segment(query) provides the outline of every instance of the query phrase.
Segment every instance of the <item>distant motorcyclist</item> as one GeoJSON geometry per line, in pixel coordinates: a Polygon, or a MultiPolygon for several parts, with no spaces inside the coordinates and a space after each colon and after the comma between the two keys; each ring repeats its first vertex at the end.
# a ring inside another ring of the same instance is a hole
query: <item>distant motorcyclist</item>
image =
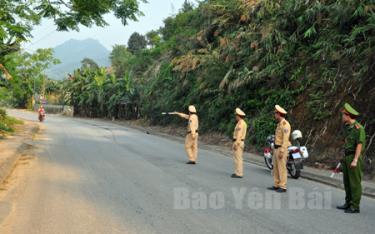
{"type": "Polygon", "coordinates": [[[44,120],[45,116],[45,110],[43,106],[44,105],[41,105],[38,110],[38,117],[40,122],[42,122],[44,120]]]}

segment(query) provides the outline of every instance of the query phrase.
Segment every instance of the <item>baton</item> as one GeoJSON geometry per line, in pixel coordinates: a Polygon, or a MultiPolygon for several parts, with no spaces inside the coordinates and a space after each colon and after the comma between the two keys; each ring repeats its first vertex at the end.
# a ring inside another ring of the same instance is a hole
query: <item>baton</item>
{"type": "Polygon", "coordinates": [[[332,179],[335,175],[335,174],[339,173],[341,165],[341,162],[339,163],[338,164],[331,174],[330,178],[331,177],[332,179]]]}

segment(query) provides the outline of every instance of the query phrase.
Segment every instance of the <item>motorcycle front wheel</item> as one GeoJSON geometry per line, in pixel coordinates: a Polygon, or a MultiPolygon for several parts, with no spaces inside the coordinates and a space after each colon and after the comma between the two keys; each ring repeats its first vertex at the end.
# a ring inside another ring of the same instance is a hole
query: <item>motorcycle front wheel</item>
{"type": "Polygon", "coordinates": [[[266,157],[264,157],[265,163],[267,167],[271,170],[273,169],[272,159],[270,159],[266,157]]]}
{"type": "Polygon", "coordinates": [[[294,161],[292,162],[288,165],[288,171],[291,177],[295,179],[298,179],[299,178],[301,174],[301,170],[296,168],[295,162],[294,161]]]}

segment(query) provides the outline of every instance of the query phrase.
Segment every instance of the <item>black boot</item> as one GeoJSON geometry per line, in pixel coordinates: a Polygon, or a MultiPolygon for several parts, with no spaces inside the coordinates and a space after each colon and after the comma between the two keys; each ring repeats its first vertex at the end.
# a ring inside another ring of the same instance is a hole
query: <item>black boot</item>
{"type": "Polygon", "coordinates": [[[269,190],[271,190],[275,191],[279,189],[279,187],[273,186],[271,187],[266,188],[269,190]]]}
{"type": "Polygon", "coordinates": [[[287,189],[281,188],[279,188],[275,191],[279,193],[283,193],[287,192],[287,189]]]}
{"type": "Polygon", "coordinates": [[[360,209],[358,208],[349,207],[349,208],[345,210],[345,213],[353,214],[356,213],[360,213],[360,209]]]}
{"type": "Polygon", "coordinates": [[[351,207],[349,205],[345,203],[344,205],[338,206],[335,208],[342,210],[346,210],[351,207]]]}

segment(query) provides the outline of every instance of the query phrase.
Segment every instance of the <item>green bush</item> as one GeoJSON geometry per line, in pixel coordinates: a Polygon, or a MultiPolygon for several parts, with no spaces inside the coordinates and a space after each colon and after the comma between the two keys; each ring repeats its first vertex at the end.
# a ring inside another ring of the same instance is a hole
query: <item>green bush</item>
{"type": "Polygon", "coordinates": [[[0,119],[4,119],[5,118],[7,114],[6,115],[6,110],[0,108],[0,119]]]}
{"type": "Polygon", "coordinates": [[[4,134],[5,133],[10,132],[14,132],[14,126],[20,124],[24,123],[23,122],[13,117],[7,115],[5,110],[0,108],[0,133],[4,134]]]}

